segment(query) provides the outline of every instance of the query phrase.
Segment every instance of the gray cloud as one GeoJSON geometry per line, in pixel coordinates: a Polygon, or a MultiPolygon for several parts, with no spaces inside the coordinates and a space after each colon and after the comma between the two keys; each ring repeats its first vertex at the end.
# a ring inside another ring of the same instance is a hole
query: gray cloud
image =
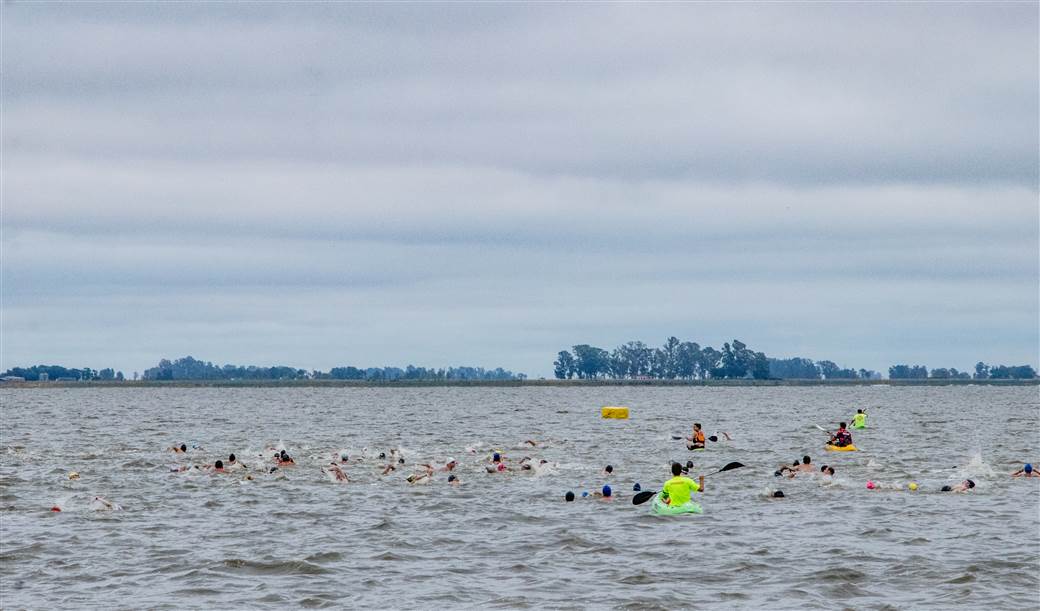
{"type": "Polygon", "coordinates": [[[3,9],[4,366],[47,360],[138,368],[186,352],[221,361],[286,363],[325,368],[339,364],[471,362],[546,374],[555,351],[578,341],[610,346],[634,338],[656,342],[673,333],[717,345],[735,335],[770,353],[827,358],[880,369],[899,359],[965,367],[977,359],[1035,361],[1038,348],[1038,22],[1035,7],[1021,4],[763,5],[311,5],[8,4],[3,9]]]}

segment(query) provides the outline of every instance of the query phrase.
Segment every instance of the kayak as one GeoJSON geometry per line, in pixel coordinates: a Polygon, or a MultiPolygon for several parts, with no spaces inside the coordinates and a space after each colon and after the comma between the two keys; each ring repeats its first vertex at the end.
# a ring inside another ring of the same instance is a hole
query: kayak
{"type": "Polygon", "coordinates": [[[845,452],[856,451],[859,449],[855,446],[851,444],[843,447],[831,445],[827,444],[824,448],[828,451],[841,452],[845,452]]]}
{"type": "Polygon", "coordinates": [[[651,508],[654,515],[676,515],[690,513],[702,514],[703,511],[700,505],[692,501],[690,501],[682,505],[674,506],[664,503],[661,499],[660,493],[654,497],[651,508]]]}
{"type": "Polygon", "coordinates": [[[868,427],[864,424],[862,426],[858,426],[854,424],[853,424],[851,428],[858,429],[864,429],[868,427]]]}
{"type": "Polygon", "coordinates": [[[703,447],[699,448],[695,448],[687,446],[690,451],[704,451],[707,449],[703,447]]]}

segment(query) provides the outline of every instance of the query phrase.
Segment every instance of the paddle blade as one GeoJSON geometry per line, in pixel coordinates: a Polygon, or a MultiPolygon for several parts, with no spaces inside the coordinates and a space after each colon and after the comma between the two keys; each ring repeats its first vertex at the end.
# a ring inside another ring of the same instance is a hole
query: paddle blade
{"type": "Polygon", "coordinates": [[[708,437],[708,440],[714,442],[718,442],[718,437],[714,435],[708,437]]]}
{"type": "Polygon", "coordinates": [[[657,494],[657,491],[642,491],[633,496],[632,502],[633,505],[639,505],[645,503],[657,494]]]}
{"type": "Polygon", "coordinates": [[[719,473],[743,467],[746,466],[739,462],[731,462],[726,465],[716,472],[719,473]]]}

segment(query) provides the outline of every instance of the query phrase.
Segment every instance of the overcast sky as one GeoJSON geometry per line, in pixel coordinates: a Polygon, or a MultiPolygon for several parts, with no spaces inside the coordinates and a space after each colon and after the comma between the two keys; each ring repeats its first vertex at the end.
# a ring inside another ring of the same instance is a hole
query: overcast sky
{"type": "Polygon", "coordinates": [[[550,376],[555,353],[580,342],[612,348],[636,338],[657,346],[670,335],[716,346],[735,337],[773,357],[801,356],[886,371],[894,362],[970,369],[976,361],[1038,365],[1038,300],[1038,3],[776,4],[162,4],[74,5],[5,2],[2,7],[3,329],[0,369],[42,363],[142,371],[164,357],[192,356],[213,362],[305,367],[469,364],[550,376]]]}

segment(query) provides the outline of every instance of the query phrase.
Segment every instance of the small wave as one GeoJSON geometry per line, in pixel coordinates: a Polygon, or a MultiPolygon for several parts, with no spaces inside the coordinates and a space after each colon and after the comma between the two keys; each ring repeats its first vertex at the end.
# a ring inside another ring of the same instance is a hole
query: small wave
{"type": "Polygon", "coordinates": [[[264,562],[240,559],[228,559],[221,562],[222,567],[231,572],[240,572],[253,575],[318,575],[330,573],[329,571],[318,565],[302,560],[264,562]]]}

